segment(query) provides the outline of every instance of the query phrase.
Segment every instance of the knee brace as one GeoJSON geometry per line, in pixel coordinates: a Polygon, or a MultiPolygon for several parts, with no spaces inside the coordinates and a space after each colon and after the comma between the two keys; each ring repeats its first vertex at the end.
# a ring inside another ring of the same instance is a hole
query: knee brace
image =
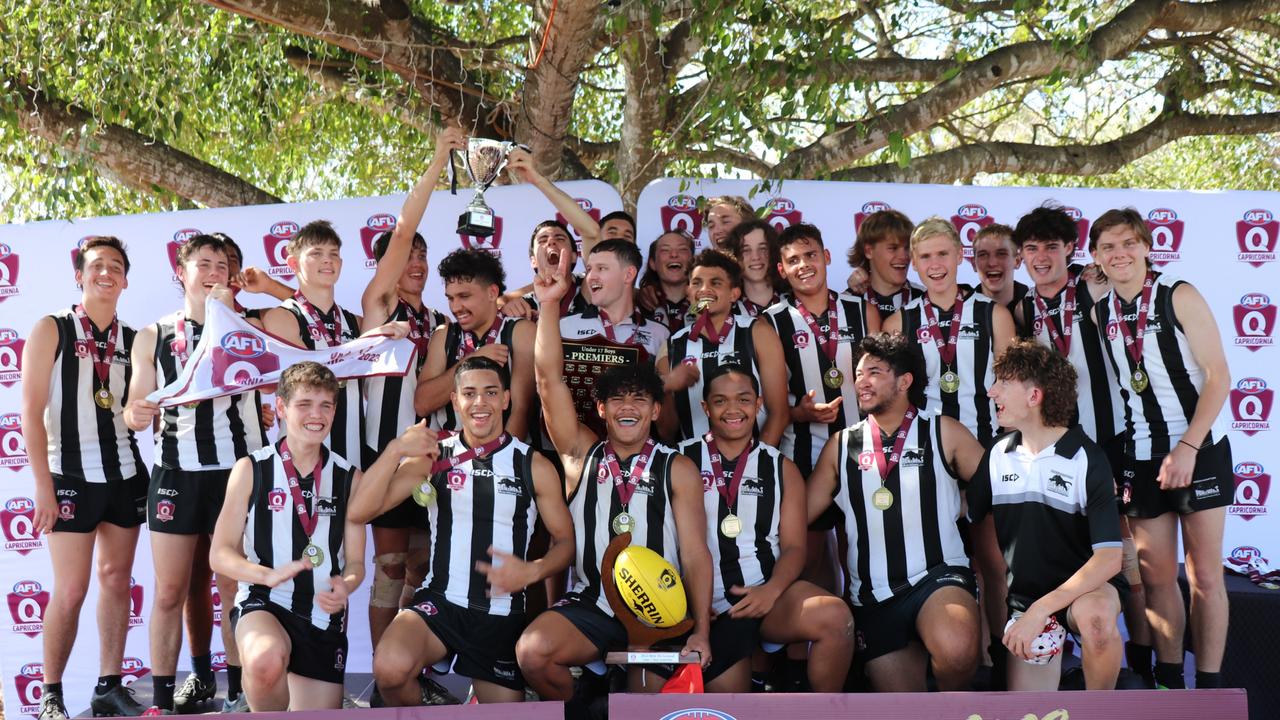
{"type": "Polygon", "coordinates": [[[404,582],[403,573],[404,553],[388,553],[374,556],[374,575],[370,595],[370,607],[395,609],[399,607],[399,603],[404,582]],[[390,567],[397,567],[401,578],[392,578],[386,569],[390,567]]]}

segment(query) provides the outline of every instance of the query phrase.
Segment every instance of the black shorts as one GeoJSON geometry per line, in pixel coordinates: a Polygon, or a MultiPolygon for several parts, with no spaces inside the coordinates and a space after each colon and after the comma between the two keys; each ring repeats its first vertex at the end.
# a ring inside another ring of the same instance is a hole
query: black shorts
{"type": "MultiPolygon", "coordinates": [[[[712,659],[711,664],[702,671],[705,682],[713,680],[742,660],[748,659],[759,645],[762,618],[734,618],[724,613],[717,616],[711,623],[709,637],[712,659]]],[[[647,669],[663,678],[668,678],[675,672],[677,665],[646,665],[647,669]]],[[[681,648],[688,634],[669,642],[681,648]]]]}
{"type": "Polygon", "coordinates": [[[222,507],[231,469],[223,469],[203,471],[183,471],[156,466],[153,470],[148,491],[147,514],[149,531],[155,532],[186,535],[201,534],[212,534],[222,507]]]}
{"type": "Polygon", "coordinates": [[[1230,505],[1234,499],[1234,482],[1232,456],[1229,440],[1225,436],[1213,445],[1201,448],[1196,457],[1191,483],[1188,487],[1162,491],[1157,480],[1164,457],[1160,456],[1147,461],[1137,460],[1125,454],[1118,454],[1117,475],[1122,485],[1121,492],[1122,498],[1126,482],[1131,496],[1122,509],[1127,516],[1142,519],[1155,518],[1169,512],[1176,512],[1181,515],[1230,505]]]}
{"type": "Polygon", "coordinates": [[[451,669],[460,675],[517,690],[523,690],[524,682],[516,660],[515,646],[526,625],[525,615],[500,616],[459,606],[450,602],[437,592],[423,588],[415,592],[410,605],[405,609],[415,613],[425,622],[430,630],[445,646],[450,655],[451,669]]]}
{"type": "Polygon", "coordinates": [[[344,680],[348,643],[345,633],[323,630],[312,625],[309,619],[301,617],[274,603],[254,598],[232,608],[231,619],[233,632],[241,617],[253,612],[268,612],[277,620],[288,636],[292,646],[287,671],[298,676],[341,685],[344,680]]]}
{"type": "Polygon", "coordinates": [[[107,523],[124,528],[139,527],[146,519],[146,501],[149,478],[144,469],[133,477],[122,481],[90,482],[78,477],[52,474],[53,485],[58,506],[58,515],[53,528],[54,532],[88,533],[94,531],[100,523],[107,523]]]}
{"type": "Polygon", "coordinates": [[[610,650],[621,650],[626,648],[628,641],[626,630],[622,623],[599,608],[595,603],[586,601],[574,593],[569,593],[547,610],[561,614],[594,645],[599,653],[599,660],[603,660],[606,653],[610,650]]]}
{"type": "Polygon", "coordinates": [[[374,527],[390,529],[403,529],[426,528],[428,524],[427,509],[418,505],[410,497],[386,512],[372,519],[369,523],[374,527]]]}
{"type": "Polygon", "coordinates": [[[862,663],[904,648],[912,641],[919,639],[916,627],[916,619],[924,604],[934,592],[945,587],[960,587],[976,598],[977,586],[973,572],[967,567],[941,565],[933,569],[917,584],[902,594],[873,605],[856,606],[852,607],[855,623],[855,655],[862,663]]]}

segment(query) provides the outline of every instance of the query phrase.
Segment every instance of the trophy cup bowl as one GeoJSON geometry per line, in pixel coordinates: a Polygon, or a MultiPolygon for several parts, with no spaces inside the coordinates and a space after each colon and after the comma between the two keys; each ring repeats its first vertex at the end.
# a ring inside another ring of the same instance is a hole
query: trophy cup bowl
{"type": "Polygon", "coordinates": [[[495,223],[494,212],[485,202],[484,193],[497,179],[507,163],[509,153],[517,147],[514,143],[481,138],[470,138],[465,152],[461,154],[462,165],[475,190],[475,194],[460,218],[457,230],[459,234],[477,237],[487,237],[494,234],[495,223]]]}

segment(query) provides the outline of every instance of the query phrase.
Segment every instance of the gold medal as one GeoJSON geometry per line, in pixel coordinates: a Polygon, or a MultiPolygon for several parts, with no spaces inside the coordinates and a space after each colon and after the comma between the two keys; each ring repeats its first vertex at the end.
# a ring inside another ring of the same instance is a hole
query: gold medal
{"type": "Polygon", "coordinates": [[[412,488],[411,494],[412,500],[418,505],[422,507],[430,507],[436,501],[436,492],[429,480],[425,480],[412,488]]]}
{"type": "Polygon", "coordinates": [[[324,561],[325,557],[323,551],[313,543],[308,543],[303,552],[303,556],[315,567],[319,567],[324,561]]]}
{"type": "Polygon", "coordinates": [[[105,410],[109,410],[112,406],[114,402],[114,396],[108,389],[102,388],[96,392],[94,396],[96,405],[105,410]]]}
{"type": "Polygon", "coordinates": [[[200,404],[198,401],[196,402],[187,403],[182,406],[183,408],[195,410],[200,404]]]}
{"type": "Polygon", "coordinates": [[[720,531],[726,537],[732,539],[738,537],[741,532],[742,526],[741,520],[735,515],[731,513],[725,516],[720,523],[720,531]]]}
{"type": "Polygon", "coordinates": [[[939,384],[942,391],[948,393],[956,393],[960,388],[960,380],[958,374],[949,369],[942,373],[939,384]]]}
{"type": "Polygon", "coordinates": [[[628,512],[624,511],[614,517],[611,523],[611,527],[616,536],[624,533],[631,532],[633,528],[634,519],[628,512]]]}
{"type": "Polygon", "coordinates": [[[882,485],[872,495],[872,506],[881,511],[886,511],[893,505],[894,499],[892,492],[882,485]]]}
{"type": "Polygon", "coordinates": [[[1130,380],[1130,384],[1134,391],[1138,393],[1144,392],[1149,387],[1149,379],[1146,373],[1140,367],[1132,373],[1130,380]]]}
{"type": "Polygon", "coordinates": [[[844,378],[843,373],[838,369],[832,366],[824,375],[824,385],[831,389],[838,389],[842,386],[844,378]]]}

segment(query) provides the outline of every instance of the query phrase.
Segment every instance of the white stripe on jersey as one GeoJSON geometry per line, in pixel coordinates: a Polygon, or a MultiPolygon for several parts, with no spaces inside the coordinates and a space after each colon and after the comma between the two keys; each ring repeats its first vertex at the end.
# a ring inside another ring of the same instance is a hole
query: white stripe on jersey
{"type": "MultiPolygon", "coordinates": [[[[399,435],[403,430],[417,421],[414,405],[414,397],[419,372],[425,361],[425,353],[416,353],[414,367],[402,376],[378,376],[364,379],[366,400],[365,417],[365,442],[372,455],[380,453],[390,441],[399,435]]],[[[424,319],[428,338],[435,329],[448,321],[442,314],[424,305],[420,314],[424,319]]],[[[387,322],[407,320],[411,310],[408,304],[401,301],[387,322]]]]}
{"type": "MultiPolygon", "coordinates": [[[[339,630],[345,628],[345,611],[331,615],[323,611],[314,602],[314,592],[330,589],[330,576],[343,574],[345,520],[346,508],[354,471],[353,465],[335,453],[329,452],[319,478],[314,478],[312,506],[317,515],[317,524],[309,540],[325,554],[321,563],[273,588],[239,581],[235,602],[237,607],[251,597],[265,599],[310,621],[316,628],[339,630]]],[[[249,562],[272,568],[278,568],[300,558],[308,541],[301,528],[290,492],[287,477],[275,445],[269,445],[253,452],[254,485],[245,526],[244,551],[249,562]]],[[[298,473],[308,473],[309,469],[297,468],[298,473]]]]}
{"type": "MultiPolygon", "coordinates": [[[[44,414],[49,470],[54,474],[78,477],[92,483],[131,478],[138,474],[142,462],[134,433],[124,424],[123,409],[131,376],[131,354],[135,331],[124,323],[119,322],[119,334],[108,372],[107,386],[114,397],[109,416],[98,407],[94,399],[97,378],[88,344],[95,343],[94,337],[85,337],[83,329],[73,310],[64,310],[51,315],[58,330],[58,343],[51,370],[48,400],[44,414]],[[72,433],[63,432],[69,414],[72,433]]],[[[106,347],[98,347],[95,352],[104,352],[106,347]]]]}
{"type": "MultiPolygon", "coordinates": [[[[667,354],[671,369],[681,362],[697,362],[700,373],[694,384],[685,390],[674,394],[675,408],[679,423],[679,440],[698,439],[709,430],[707,418],[701,407],[704,389],[704,380],[715,367],[730,363],[742,365],[752,372],[759,385],[760,375],[754,351],[752,326],[756,319],[748,317],[732,316],[727,324],[728,332],[717,347],[709,347],[709,342],[701,335],[690,338],[692,324],[681,329],[669,339],[667,354]]],[[[762,428],[767,418],[763,404],[757,416],[757,426],[762,428]]]]}
{"type": "MultiPolygon", "coordinates": [[[[514,344],[514,332],[521,319],[499,315],[495,318],[500,328],[494,343],[507,346],[509,352],[505,366],[510,377],[514,375],[514,362],[516,351],[514,344]]],[[[441,331],[445,333],[444,350],[446,367],[452,368],[460,361],[457,357],[462,341],[464,331],[456,321],[448,321],[441,331]]],[[[451,400],[446,400],[445,404],[433,412],[428,419],[428,424],[432,429],[453,432],[462,432],[461,424],[454,412],[451,400]]],[[[476,343],[476,350],[483,346],[485,337],[493,325],[482,333],[470,333],[476,343]]],[[[511,409],[509,406],[503,415],[504,424],[510,419],[511,409]]]]}
{"type": "MultiPolygon", "coordinates": [[[[929,302],[927,294],[913,301],[902,310],[904,335],[916,341],[925,359],[927,382],[925,390],[926,404],[922,409],[931,414],[940,412],[959,421],[986,447],[995,436],[995,403],[987,395],[987,390],[995,383],[992,316],[996,302],[976,291],[964,300],[953,368],[959,377],[960,387],[957,393],[944,395],[940,388],[940,379],[943,371],[941,359],[934,339],[927,331],[923,303],[929,302]]],[[[948,337],[952,309],[940,312],[935,309],[944,340],[948,337]]]]}
{"type": "MultiPolygon", "coordinates": [[[[365,379],[352,379],[345,381],[345,387],[339,390],[338,404],[333,427],[324,444],[344,457],[354,457],[359,462],[363,446],[364,400],[363,393],[365,379]]],[[[319,349],[334,346],[325,333],[309,333],[308,315],[297,298],[288,298],[280,306],[290,311],[298,322],[302,343],[309,349],[319,349]]],[[[334,305],[333,311],[341,312],[342,326],[340,341],[344,343],[356,339],[361,332],[355,315],[334,305]]],[[[287,427],[281,418],[279,424],[279,437],[287,436],[287,427]]]]}
{"type": "MultiPolygon", "coordinates": [[[[703,487],[704,508],[707,516],[707,542],[711,552],[713,581],[712,610],[717,613],[727,612],[732,605],[726,589],[734,586],[753,587],[764,584],[771,578],[775,562],[780,555],[780,523],[783,486],[782,454],[776,448],[756,442],[747,461],[733,511],[741,523],[741,533],[735,538],[729,538],[720,533],[720,524],[730,510],[717,487],[706,442],[700,438],[681,443],[679,450],[699,466],[703,487]]],[[[726,458],[723,466],[724,472],[733,473],[733,463],[726,458]]]]}

